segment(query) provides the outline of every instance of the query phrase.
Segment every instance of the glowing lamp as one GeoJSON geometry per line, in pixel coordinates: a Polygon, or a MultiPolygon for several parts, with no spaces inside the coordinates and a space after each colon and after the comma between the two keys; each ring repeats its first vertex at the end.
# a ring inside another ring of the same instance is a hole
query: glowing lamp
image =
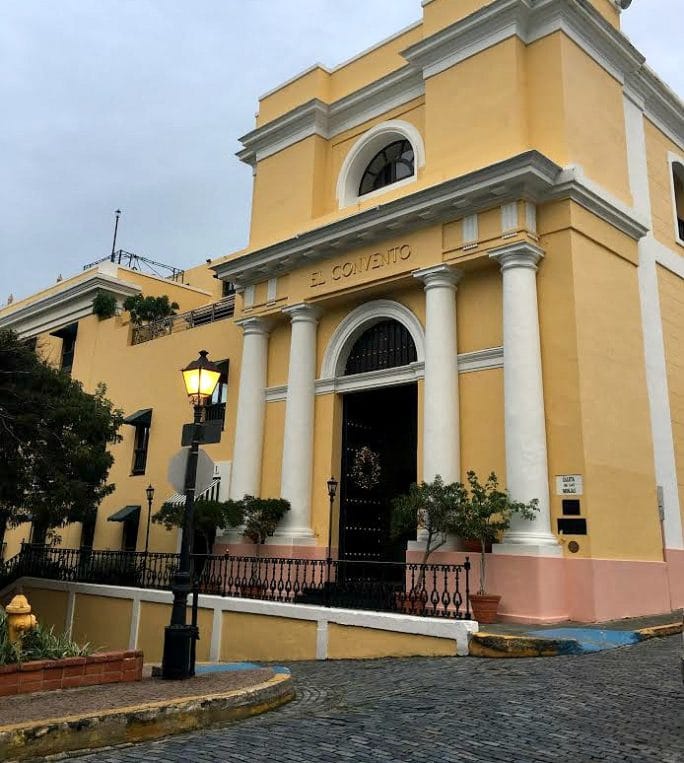
{"type": "Polygon", "coordinates": [[[193,403],[197,405],[202,405],[211,397],[219,381],[221,373],[217,366],[207,359],[208,352],[203,350],[199,352],[199,357],[182,370],[183,378],[187,394],[193,403]]]}

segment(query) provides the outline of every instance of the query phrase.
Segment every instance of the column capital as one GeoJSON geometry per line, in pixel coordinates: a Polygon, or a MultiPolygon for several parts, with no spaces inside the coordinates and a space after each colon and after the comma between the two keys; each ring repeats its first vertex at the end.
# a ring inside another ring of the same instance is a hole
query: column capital
{"type": "Polygon", "coordinates": [[[455,289],[457,284],[461,279],[463,271],[455,268],[447,264],[440,264],[417,270],[412,273],[413,277],[423,281],[425,290],[437,287],[447,287],[455,289]]]}
{"type": "Polygon", "coordinates": [[[243,331],[243,336],[254,335],[267,335],[270,333],[272,326],[270,321],[257,317],[248,317],[235,321],[235,324],[241,327],[243,331]]]}
{"type": "Polygon", "coordinates": [[[492,250],[489,254],[490,258],[496,260],[500,265],[502,271],[514,268],[529,268],[536,271],[538,262],[543,258],[544,254],[543,250],[537,246],[527,241],[520,241],[492,250]]]}
{"type": "Polygon", "coordinates": [[[302,302],[282,308],[282,313],[289,317],[292,323],[299,322],[305,322],[317,324],[322,311],[319,307],[306,303],[302,302]]]}

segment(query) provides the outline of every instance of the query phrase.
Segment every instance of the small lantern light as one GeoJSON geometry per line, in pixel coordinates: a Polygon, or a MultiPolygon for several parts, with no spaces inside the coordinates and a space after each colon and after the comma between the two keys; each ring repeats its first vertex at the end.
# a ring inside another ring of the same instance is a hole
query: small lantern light
{"type": "Polygon", "coordinates": [[[146,489],[146,493],[147,499],[149,504],[151,504],[153,500],[155,490],[153,486],[150,483],[146,489]]]}
{"type": "Polygon", "coordinates": [[[187,394],[195,405],[202,405],[213,393],[219,381],[221,373],[217,366],[207,359],[207,350],[200,351],[198,359],[189,364],[182,372],[187,394]]]}
{"type": "Polygon", "coordinates": [[[335,498],[338,485],[338,481],[332,476],[327,482],[328,492],[328,496],[332,502],[335,498]]]}

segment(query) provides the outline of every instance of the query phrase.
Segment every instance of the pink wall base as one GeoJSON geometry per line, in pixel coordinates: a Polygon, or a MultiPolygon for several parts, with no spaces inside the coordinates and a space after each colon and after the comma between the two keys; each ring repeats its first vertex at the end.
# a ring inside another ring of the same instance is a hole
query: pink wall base
{"type": "Polygon", "coordinates": [[[670,593],[670,609],[684,608],[684,550],[680,549],[666,549],[665,554],[665,558],[667,563],[670,593]]]}
{"type": "MultiPolygon", "coordinates": [[[[552,623],[570,620],[581,622],[595,622],[669,612],[684,605],[684,551],[667,550],[666,561],[616,560],[487,554],[487,591],[502,595],[499,613],[501,622],[552,623]]],[[[437,552],[430,560],[436,563],[462,563],[467,555],[462,552],[437,552]]],[[[470,592],[476,592],[479,579],[479,555],[469,553],[471,563],[470,592]]],[[[421,558],[420,552],[409,552],[407,561],[418,562],[421,558]]]]}

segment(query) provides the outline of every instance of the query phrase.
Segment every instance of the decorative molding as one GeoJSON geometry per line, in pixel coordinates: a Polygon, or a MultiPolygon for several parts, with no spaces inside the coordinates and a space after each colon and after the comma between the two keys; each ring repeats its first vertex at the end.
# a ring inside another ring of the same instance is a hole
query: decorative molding
{"type": "Polygon", "coordinates": [[[89,275],[73,284],[64,281],[64,288],[52,292],[26,305],[19,304],[15,309],[7,309],[0,314],[0,328],[16,331],[22,339],[54,331],[76,322],[92,314],[92,301],[99,291],[105,291],[115,295],[120,306],[126,297],[141,293],[141,287],[136,284],[130,283],[94,269],[89,275]]]}
{"type": "Polygon", "coordinates": [[[398,302],[390,300],[375,300],[360,305],[345,316],[336,327],[327,345],[322,363],[321,374],[322,378],[335,378],[342,375],[350,351],[357,338],[366,330],[382,320],[393,319],[404,325],[411,335],[415,345],[417,361],[424,362],[424,330],[419,320],[410,309],[398,302]]]}
{"type": "Polygon", "coordinates": [[[313,135],[318,135],[326,139],[331,139],[345,131],[356,127],[389,111],[424,95],[424,84],[422,73],[409,66],[405,66],[329,105],[318,99],[313,99],[264,125],[253,130],[242,137],[240,141],[244,147],[237,155],[239,159],[254,166],[257,162],[313,135]]]}
{"type": "MultiPolygon", "coordinates": [[[[412,383],[424,377],[424,362],[420,361],[404,366],[341,377],[319,378],[315,383],[315,394],[343,393],[412,383]]],[[[457,357],[458,374],[462,374],[499,368],[503,368],[504,361],[503,347],[494,347],[460,354],[457,357]]],[[[287,385],[272,386],[266,390],[266,402],[286,401],[287,396],[287,385]]]]}
{"type": "Polygon", "coordinates": [[[460,354],[457,357],[458,369],[459,374],[492,369],[499,368],[503,368],[504,360],[503,347],[494,347],[460,354]]]}
{"type": "Polygon", "coordinates": [[[479,232],[478,229],[478,214],[472,214],[463,218],[462,223],[462,239],[464,247],[465,248],[469,246],[477,246],[479,232]]]}
{"type": "Polygon", "coordinates": [[[245,287],[243,295],[243,309],[249,309],[253,307],[255,299],[255,284],[250,284],[245,287]]]}
{"type": "Polygon", "coordinates": [[[537,209],[535,204],[531,202],[525,202],[525,218],[526,228],[529,233],[536,235],[537,233],[537,209]]]}
{"type": "Polygon", "coordinates": [[[501,215],[501,228],[503,235],[517,232],[518,228],[518,208],[517,201],[513,201],[502,205],[500,209],[501,215]]]}
{"type": "Polygon", "coordinates": [[[637,241],[649,229],[642,217],[603,189],[586,179],[580,167],[562,168],[537,151],[529,151],[441,183],[300,234],[294,237],[217,264],[213,268],[219,278],[244,286],[262,280],[266,272],[272,276],[337,256],[341,247],[351,250],[356,246],[367,246],[374,240],[386,239],[389,231],[394,234],[452,220],[460,213],[468,215],[523,198],[536,204],[561,199],[571,199],[637,241]]]}

